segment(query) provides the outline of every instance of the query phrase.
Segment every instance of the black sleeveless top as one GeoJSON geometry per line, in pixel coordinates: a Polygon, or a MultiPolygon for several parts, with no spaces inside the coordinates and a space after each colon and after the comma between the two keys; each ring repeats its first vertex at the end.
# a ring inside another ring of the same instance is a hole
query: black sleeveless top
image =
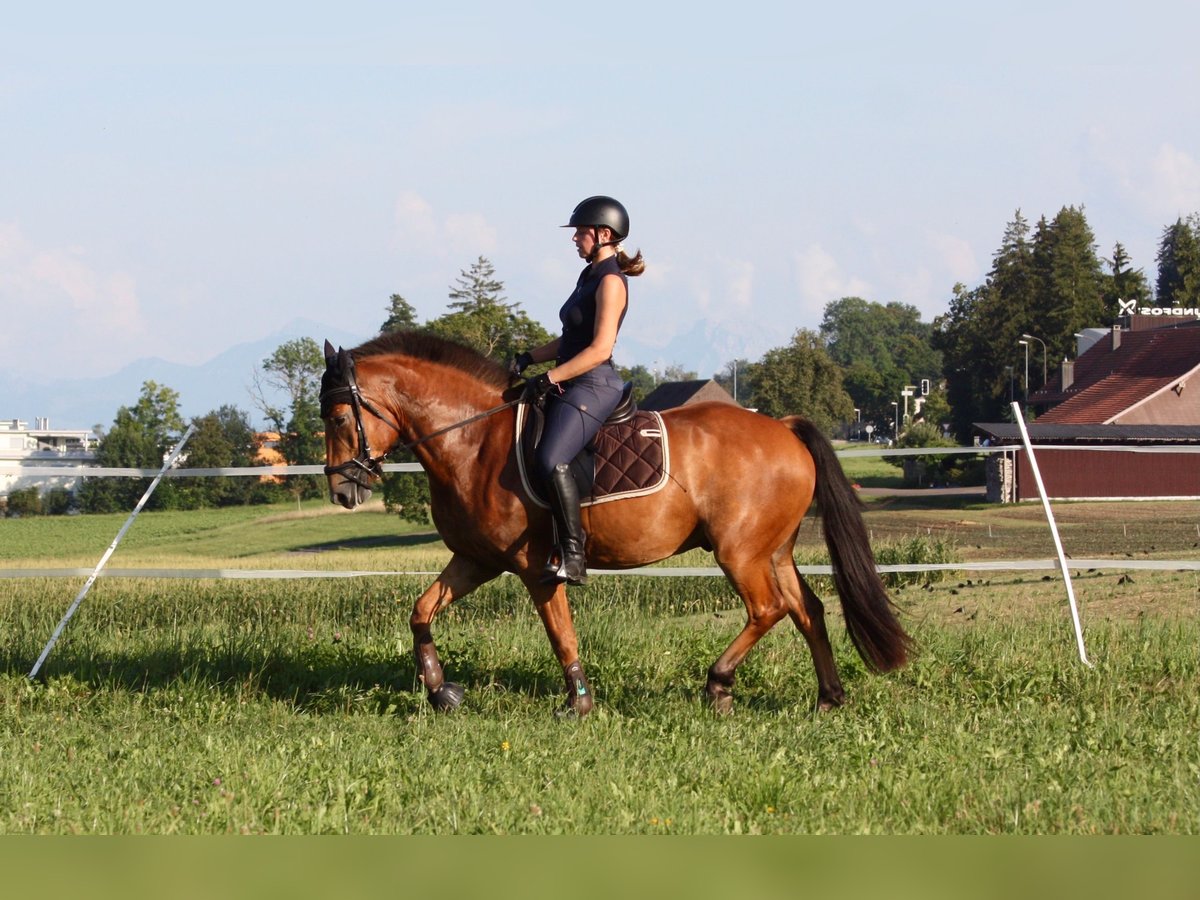
{"type": "MultiPolygon", "coordinates": [[[[557,357],[557,364],[562,364],[577,355],[592,343],[595,332],[597,305],[596,295],[601,281],[606,275],[615,274],[619,276],[628,291],[628,277],[621,272],[615,255],[584,269],[579,278],[575,289],[560,310],[559,316],[563,326],[557,357]]],[[[628,308],[628,292],[627,300],[618,323],[618,330],[628,308]]]]}

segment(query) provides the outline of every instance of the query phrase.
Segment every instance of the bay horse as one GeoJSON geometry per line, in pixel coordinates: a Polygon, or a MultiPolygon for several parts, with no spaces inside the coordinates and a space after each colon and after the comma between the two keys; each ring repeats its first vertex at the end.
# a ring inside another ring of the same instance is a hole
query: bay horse
{"type": "MultiPolygon", "coordinates": [[[[730,712],[736,670],[759,639],[787,615],[805,637],[816,669],[819,708],[839,706],[845,698],[825,624],[823,604],[795,567],[793,552],[800,524],[815,496],[850,639],[871,671],[886,672],[904,664],[912,647],[876,570],[858,500],[829,442],[811,422],[796,415],[778,420],[731,404],[706,403],[662,412],[671,454],[671,479],[658,493],[583,507],[588,565],[612,570],[642,566],[698,547],[710,551],[747,608],[747,623],[707,672],[705,695],[716,711],[730,712]]],[[[553,539],[550,515],[524,492],[518,466],[514,408],[522,393],[503,366],[458,344],[414,330],[383,335],[348,351],[325,342],[326,369],[321,380],[321,413],[326,429],[326,472],[332,501],[350,510],[367,500],[387,453],[409,447],[428,476],[433,522],[453,557],[433,583],[415,602],[410,619],[417,673],[434,708],[448,711],[462,704],[463,687],[446,680],[430,630],[435,616],[448,605],[505,572],[514,573],[527,588],[566,679],[565,714],[587,715],[595,702],[579,659],[577,639],[565,585],[540,582],[553,539]]]]}

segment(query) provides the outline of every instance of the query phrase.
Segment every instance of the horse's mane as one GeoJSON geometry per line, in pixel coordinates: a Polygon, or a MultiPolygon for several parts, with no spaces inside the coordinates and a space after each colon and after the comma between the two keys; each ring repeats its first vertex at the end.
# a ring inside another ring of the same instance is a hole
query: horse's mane
{"type": "Polygon", "coordinates": [[[505,389],[510,385],[510,377],[505,367],[471,348],[446,338],[415,330],[401,330],[384,334],[364,343],[351,351],[352,357],[357,360],[367,357],[389,354],[400,354],[433,363],[446,365],[460,370],[486,383],[505,389]]]}

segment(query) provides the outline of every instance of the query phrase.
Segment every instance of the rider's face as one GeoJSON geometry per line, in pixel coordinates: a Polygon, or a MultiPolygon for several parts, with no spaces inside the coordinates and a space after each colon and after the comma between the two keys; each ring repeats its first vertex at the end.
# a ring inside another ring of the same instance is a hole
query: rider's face
{"type": "Polygon", "coordinates": [[[591,226],[577,226],[571,239],[576,245],[578,255],[582,258],[587,259],[595,249],[597,244],[596,236],[598,231],[601,242],[611,240],[611,232],[606,226],[596,229],[591,226]]]}

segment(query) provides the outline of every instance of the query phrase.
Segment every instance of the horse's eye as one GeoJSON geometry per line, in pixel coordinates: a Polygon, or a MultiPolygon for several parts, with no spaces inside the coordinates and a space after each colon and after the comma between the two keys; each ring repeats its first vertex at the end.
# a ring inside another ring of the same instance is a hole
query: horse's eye
{"type": "Polygon", "coordinates": [[[339,428],[346,426],[349,422],[349,416],[345,414],[339,414],[333,418],[332,424],[336,427],[339,428]]]}

